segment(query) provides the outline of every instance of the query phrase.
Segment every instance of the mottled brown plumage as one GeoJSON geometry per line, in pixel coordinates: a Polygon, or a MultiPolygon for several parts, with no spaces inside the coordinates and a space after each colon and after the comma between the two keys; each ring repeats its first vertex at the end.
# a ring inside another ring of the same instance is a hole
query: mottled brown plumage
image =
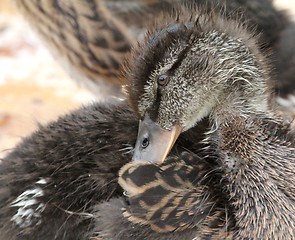
{"type": "Polygon", "coordinates": [[[94,234],[97,239],[159,239],[163,240],[192,239],[196,238],[203,239],[233,239],[233,235],[235,227],[235,222],[231,211],[228,207],[226,194],[222,193],[222,190],[219,185],[219,171],[213,167],[215,165],[208,159],[205,160],[192,153],[185,152],[169,157],[165,163],[157,165],[145,163],[130,163],[124,166],[120,171],[119,183],[123,186],[125,191],[124,195],[128,197],[127,203],[122,199],[113,199],[100,205],[95,209],[96,225],[94,234]]]}
{"type": "Polygon", "coordinates": [[[142,225],[149,225],[153,231],[161,233],[174,232],[180,232],[189,229],[194,229],[195,235],[202,239],[210,237],[218,239],[231,238],[233,233],[234,221],[232,214],[228,208],[226,195],[222,191],[219,184],[220,178],[220,173],[210,161],[202,159],[193,153],[182,152],[181,154],[167,159],[163,164],[158,165],[142,162],[134,162],[127,164],[120,170],[119,177],[119,183],[123,188],[128,199],[129,204],[123,211],[123,215],[130,221],[142,225]]]}
{"type": "Polygon", "coordinates": [[[53,1],[49,0],[41,1],[36,0],[30,1],[14,0],[16,5],[43,38],[51,49],[71,75],[75,79],[81,82],[94,92],[107,94],[115,90],[115,94],[119,94],[119,87],[124,81],[121,75],[121,64],[126,54],[130,52],[131,46],[134,39],[128,33],[126,26],[112,16],[103,4],[104,1],[70,1],[66,0],[58,1],[53,1]],[[109,82],[109,85],[103,85],[103,81],[109,82]]]}

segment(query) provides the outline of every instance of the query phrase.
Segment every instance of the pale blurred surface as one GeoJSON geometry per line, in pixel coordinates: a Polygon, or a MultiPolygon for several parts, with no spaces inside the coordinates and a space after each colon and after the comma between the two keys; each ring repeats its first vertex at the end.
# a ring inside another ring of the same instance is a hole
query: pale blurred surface
{"type": "Polygon", "coordinates": [[[38,123],[43,124],[54,119],[58,116],[77,108],[83,104],[93,102],[95,98],[86,90],[78,86],[76,82],[72,81],[59,65],[54,60],[36,34],[31,30],[29,25],[23,20],[9,3],[9,1],[0,0],[0,157],[3,157],[22,137],[27,135],[36,129],[38,123]]]}
{"type": "MultiPolygon", "coordinates": [[[[30,29],[27,23],[16,12],[13,7],[9,4],[9,0],[0,0],[0,157],[3,157],[22,137],[27,135],[36,129],[38,122],[43,124],[84,104],[94,101],[95,98],[86,90],[79,86],[67,76],[51,56],[42,42],[30,29]]],[[[276,0],[278,7],[292,11],[295,17],[295,0],[276,0]]]]}

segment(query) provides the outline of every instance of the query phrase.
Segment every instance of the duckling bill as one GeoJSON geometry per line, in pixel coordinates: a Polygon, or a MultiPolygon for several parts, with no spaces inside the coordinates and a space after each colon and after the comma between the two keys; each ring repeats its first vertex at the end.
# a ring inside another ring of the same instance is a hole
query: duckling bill
{"type": "Polygon", "coordinates": [[[135,151],[132,159],[136,161],[137,160],[145,160],[151,162],[159,162],[163,161],[170,151],[181,132],[182,131],[182,127],[178,125],[173,126],[172,130],[166,131],[168,130],[163,129],[153,121],[152,121],[147,113],[143,120],[144,121],[140,121],[138,134],[137,141],[135,147],[135,151]]]}

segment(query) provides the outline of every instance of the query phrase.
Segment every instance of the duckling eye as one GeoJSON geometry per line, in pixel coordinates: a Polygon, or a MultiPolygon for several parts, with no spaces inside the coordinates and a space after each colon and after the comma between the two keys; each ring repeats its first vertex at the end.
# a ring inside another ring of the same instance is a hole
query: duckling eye
{"type": "Polygon", "coordinates": [[[159,76],[158,79],[158,84],[161,86],[165,86],[169,81],[169,76],[167,74],[163,74],[159,76]]]}
{"type": "Polygon", "coordinates": [[[144,150],[149,144],[149,140],[146,136],[145,139],[144,137],[141,143],[141,146],[144,150]]]}

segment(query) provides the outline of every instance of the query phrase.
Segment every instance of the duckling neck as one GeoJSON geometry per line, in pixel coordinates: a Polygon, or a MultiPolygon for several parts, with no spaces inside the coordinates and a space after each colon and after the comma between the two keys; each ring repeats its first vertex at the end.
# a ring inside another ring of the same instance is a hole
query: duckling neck
{"type": "Polygon", "coordinates": [[[230,195],[231,203],[234,209],[238,230],[237,235],[243,239],[291,239],[295,234],[295,176],[294,172],[295,166],[294,156],[295,152],[290,143],[284,139],[285,134],[283,125],[271,119],[260,117],[251,117],[235,116],[231,115],[227,122],[223,122],[219,125],[216,136],[217,147],[220,151],[221,165],[224,170],[224,177],[227,183],[227,189],[230,195]]]}

